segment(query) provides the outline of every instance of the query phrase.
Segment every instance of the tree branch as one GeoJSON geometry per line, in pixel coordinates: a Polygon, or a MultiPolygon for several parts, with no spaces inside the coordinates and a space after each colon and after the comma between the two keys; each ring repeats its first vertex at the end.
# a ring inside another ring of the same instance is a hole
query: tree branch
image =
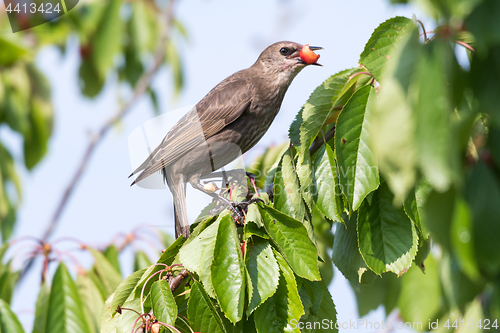
{"type": "Polygon", "coordinates": [[[174,278],[169,281],[170,288],[172,292],[173,293],[182,283],[186,278],[190,276],[188,271],[185,269],[181,271],[181,273],[174,278]]]}
{"type": "Polygon", "coordinates": [[[309,149],[309,152],[311,156],[319,150],[322,145],[330,140],[334,137],[335,131],[335,126],[333,126],[324,136],[320,137],[316,137],[311,146],[309,149]]]}

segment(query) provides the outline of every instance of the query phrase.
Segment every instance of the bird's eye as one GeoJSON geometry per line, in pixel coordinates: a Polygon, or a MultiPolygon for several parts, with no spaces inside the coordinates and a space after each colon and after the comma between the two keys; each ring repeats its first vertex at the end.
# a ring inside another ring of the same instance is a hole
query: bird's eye
{"type": "Polygon", "coordinates": [[[286,47],[284,47],[280,49],[280,54],[284,56],[291,54],[290,49],[286,47]]]}

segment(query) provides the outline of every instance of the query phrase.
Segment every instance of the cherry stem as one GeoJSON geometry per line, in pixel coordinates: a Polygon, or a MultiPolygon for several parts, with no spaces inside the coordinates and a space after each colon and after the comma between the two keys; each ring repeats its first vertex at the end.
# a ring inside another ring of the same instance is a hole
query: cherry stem
{"type": "Polygon", "coordinates": [[[468,44],[464,42],[460,41],[456,41],[456,43],[462,46],[463,46],[473,52],[475,52],[474,48],[473,48],[468,44]]]}
{"type": "Polygon", "coordinates": [[[120,307],[121,310],[126,310],[135,312],[137,315],[141,316],[141,314],[137,311],[135,309],[123,307],[120,307]]]}
{"type": "Polygon", "coordinates": [[[419,37],[423,36],[425,33],[429,34],[433,33],[434,35],[434,31],[431,30],[431,31],[424,32],[419,35],[419,37]]]}
{"type": "Polygon", "coordinates": [[[74,242],[81,246],[87,246],[84,244],[79,240],[75,238],[71,237],[63,237],[53,241],[51,244],[52,246],[56,244],[56,243],[65,242],[65,241],[70,242],[74,242]]]}
{"type": "Polygon", "coordinates": [[[417,20],[417,21],[421,26],[423,31],[424,37],[424,41],[426,42],[428,41],[427,34],[425,28],[423,24],[420,20],[417,20]]]}
{"type": "Polygon", "coordinates": [[[151,316],[150,315],[149,313],[144,313],[141,315],[136,319],[132,328],[132,331],[130,332],[134,333],[134,330],[136,326],[138,321],[143,317],[147,316],[151,316]]]}
{"type": "Polygon", "coordinates": [[[192,333],[194,333],[193,329],[191,328],[187,319],[187,318],[181,315],[179,315],[178,318],[179,319],[188,327],[191,332],[192,333]]]}
{"type": "Polygon", "coordinates": [[[166,268],[154,273],[147,279],[142,288],[141,293],[140,301],[141,303],[141,308],[142,312],[144,312],[144,308],[143,301],[144,291],[150,279],[154,277],[156,275],[169,270],[169,266],[165,264],[159,263],[157,263],[151,266],[161,265],[164,265],[166,268]]]}
{"type": "Polygon", "coordinates": [[[11,246],[15,244],[16,243],[23,241],[28,241],[30,240],[35,242],[39,244],[39,245],[43,245],[44,244],[43,240],[40,239],[32,236],[22,236],[24,237],[20,237],[11,241],[10,244],[11,246]]]}
{"type": "Polygon", "coordinates": [[[182,333],[180,331],[173,326],[162,322],[157,321],[156,323],[157,323],[172,330],[173,330],[178,333],[182,333]]]}

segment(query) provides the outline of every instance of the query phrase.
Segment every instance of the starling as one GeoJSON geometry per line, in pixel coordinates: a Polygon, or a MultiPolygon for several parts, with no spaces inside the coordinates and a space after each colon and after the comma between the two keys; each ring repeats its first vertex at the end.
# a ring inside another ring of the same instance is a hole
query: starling
{"type": "MultiPolygon", "coordinates": [[[[264,50],[253,65],[228,77],[216,86],[190,111],[176,123],[150,155],[130,176],[142,171],[132,184],[133,185],[156,172],[161,171],[172,194],[174,202],[175,230],[176,237],[182,234],[187,238],[190,233],[185,197],[186,186],[188,182],[195,188],[228,203],[226,199],[214,193],[208,193],[200,183],[200,178],[207,175],[231,162],[254,146],[267,131],[280,109],[285,93],[295,76],[307,65],[300,57],[301,44],[287,41],[282,41],[271,45],[264,50]]],[[[312,51],[322,49],[319,47],[310,47],[312,51]]]]}

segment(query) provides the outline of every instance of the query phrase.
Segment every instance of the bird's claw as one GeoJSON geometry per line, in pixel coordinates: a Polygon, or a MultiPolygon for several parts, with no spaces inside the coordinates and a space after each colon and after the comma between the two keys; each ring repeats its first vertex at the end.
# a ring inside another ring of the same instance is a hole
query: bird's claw
{"type": "Polygon", "coordinates": [[[234,207],[246,207],[253,203],[257,202],[261,202],[264,203],[264,201],[262,199],[258,198],[253,198],[249,200],[244,202],[231,202],[231,205],[234,207]]]}
{"type": "Polygon", "coordinates": [[[250,172],[246,172],[246,175],[247,177],[255,182],[256,180],[256,175],[250,172]]]}

